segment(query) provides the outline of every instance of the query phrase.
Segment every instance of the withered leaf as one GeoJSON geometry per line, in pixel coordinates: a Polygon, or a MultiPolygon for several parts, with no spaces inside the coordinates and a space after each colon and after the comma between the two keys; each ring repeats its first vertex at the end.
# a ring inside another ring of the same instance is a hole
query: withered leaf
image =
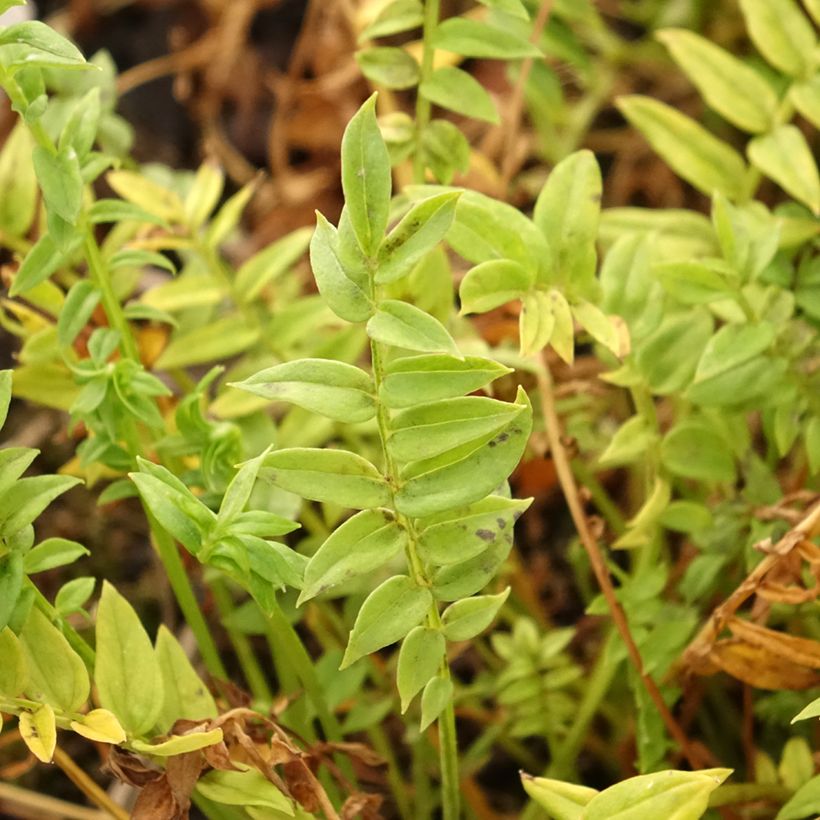
{"type": "Polygon", "coordinates": [[[709,659],[726,673],[744,682],[761,689],[778,690],[782,689],[801,690],[820,685],[820,675],[805,667],[792,663],[781,656],[770,653],[765,648],[747,643],[739,639],[726,639],[714,644],[709,654],[709,659]]]}

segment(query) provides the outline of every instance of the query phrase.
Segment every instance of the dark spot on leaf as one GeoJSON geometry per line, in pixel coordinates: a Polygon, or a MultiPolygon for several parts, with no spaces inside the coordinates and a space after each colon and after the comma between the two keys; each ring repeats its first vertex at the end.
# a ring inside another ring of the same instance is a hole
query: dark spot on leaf
{"type": "Polygon", "coordinates": [[[506,521],[504,518],[500,517],[498,518],[497,519],[497,524],[500,529],[504,529],[506,526],[506,521]]]}
{"type": "Polygon", "coordinates": [[[480,528],[475,531],[475,535],[479,538],[485,541],[492,541],[495,537],[495,533],[491,530],[480,528]]]}

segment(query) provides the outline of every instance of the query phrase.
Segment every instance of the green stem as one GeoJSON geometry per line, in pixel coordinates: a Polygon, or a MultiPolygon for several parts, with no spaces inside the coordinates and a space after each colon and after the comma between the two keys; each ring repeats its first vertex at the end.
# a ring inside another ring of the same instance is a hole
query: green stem
{"type": "Polygon", "coordinates": [[[197,642],[202,659],[209,674],[220,679],[227,679],[228,675],[220,657],[207,623],[200,608],[174,540],[155,521],[149,511],[145,508],[152,538],[181,611],[197,642]]]}
{"type": "Polygon", "coordinates": [[[127,358],[139,362],[139,351],[119,301],[114,292],[92,229],[88,227],[85,232],[84,246],[90,277],[100,291],[103,308],[110,324],[120,334],[120,346],[123,353],[127,358]]]}
{"type": "MultiPolygon", "coordinates": [[[[456,820],[460,815],[460,797],[458,767],[457,737],[452,697],[438,720],[440,744],[439,748],[443,814],[444,820],[456,820]]],[[[396,512],[396,520],[408,534],[406,556],[411,576],[418,586],[429,588],[431,585],[417,551],[418,537],[412,520],[396,512]]],[[[392,486],[397,485],[398,471],[387,446],[389,423],[386,406],[377,402],[377,424],[381,441],[387,477],[392,486]]],[[[378,342],[371,340],[371,355],[374,378],[375,393],[378,397],[383,377],[382,353],[378,342]]],[[[442,626],[437,604],[432,600],[426,622],[431,629],[440,630],[442,626]]],[[[439,674],[446,680],[451,681],[450,669],[445,656],[439,674]]],[[[375,284],[372,296],[376,302],[375,284]]]]}
{"type": "MultiPolygon", "coordinates": [[[[423,33],[423,50],[419,84],[423,83],[429,79],[433,71],[435,48],[431,44],[437,27],[440,14],[440,0],[426,0],[424,12],[423,33]]],[[[431,118],[431,102],[417,91],[415,119],[416,133],[416,143],[413,167],[413,179],[415,184],[422,184],[425,179],[425,166],[422,146],[423,136],[431,118]]]]}
{"type": "MultiPolygon", "coordinates": [[[[255,699],[267,705],[273,702],[273,695],[247,636],[238,630],[226,626],[226,631],[236,654],[244,676],[252,694],[255,699]]],[[[222,578],[215,578],[210,586],[223,625],[234,608],[234,602],[230,593],[222,578]]]]}

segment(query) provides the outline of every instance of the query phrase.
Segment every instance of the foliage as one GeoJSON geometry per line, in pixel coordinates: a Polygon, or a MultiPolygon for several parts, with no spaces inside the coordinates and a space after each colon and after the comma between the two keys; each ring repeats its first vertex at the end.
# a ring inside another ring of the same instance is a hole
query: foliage
{"type": "MultiPolygon", "coordinates": [[[[545,777],[522,775],[527,817],[584,818],[699,818],[713,807],[762,800],[790,819],[818,811],[818,779],[809,746],[787,723],[819,716],[818,700],[797,707],[786,691],[820,687],[816,613],[820,453],[820,313],[817,247],[820,183],[812,149],[819,115],[815,2],[741,0],[740,8],[755,54],[741,58],[698,31],[665,24],[656,4],[643,3],[649,26],[710,109],[704,124],[655,98],[630,94],[617,108],[677,175],[708,199],[707,211],[608,207],[599,160],[580,144],[629,48],[589,3],[558,2],[548,21],[538,3],[491,0],[442,21],[438,0],[392,0],[362,25],[356,61],[377,91],[349,119],[341,145],[342,214],[284,236],[235,265],[229,248],[259,182],[228,192],[222,169],[208,160],[191,174],[133,162],[129,127],[116,112],[116,71],[104,52],[87,61],[74,44],[40,21],[0,29],[0,81],[20,119],[0,152],[0,241],[16,258],[0,322],[19,342],[16,369],[0,372],[0,423],[15,398],[63,412],[77,449],[58,475],[27,475],[39,452],[14,445],[0,451],[0,710],[16,717],[18,734],[36,759],[64,766],[63,731],[109,746],[108,770],[140,790],[133,817],[187,817],[192,801],[209,817],[379,817],[384,796],[361,788],[362,768],[386,765],[391,804],[402,817],[462,817],[462,786],[499,748],[526,769],[546,768],[545,777]],[[72,539],[35,537],[36,519],[66,492],[95,493],[100,505],[135,505],[202,662],[163,624],[152,638],[139,613],[108,579],[73,576],[49,602],[35,576],[80,561],[89,551],[72,539]],[[564,556],[591,628],[552,626],[523,578],[512,532],[533,501],[514,494],[520,461],[545,464],[544,438],[580,539],[564,556]],[[536,130],[536,154],[553,166],[534,194],[531,214],[466,184],[474,156],[463,121],[501,123],[497,101],[470,71],[469,59],[505,61],[536,130]],[[761,751],[743,761],[731,686],[691,680],[720,673],[756,690],[761,751]],[[624,770],[597,744],[606,789],[569,784],[588,776],[581,753],[598,724],[607,744],[627,749],[624,770]],[[482,339],[476,315],[517,317],[517,337],[482,339]],[[555,85],[554,56],[573,66],[581,93],[574,106],[555,85]],[[481,728],[470,747],[456,730],[470,718],[481,728]],[[415,99],[413,116],[396,107],[394,91],[415,99]],[[709,703],[694,718],[686,688],[709,703]],[[402,773],[404,755],[413,757],[413,790],[402,773]],[[721,785],[731,772],[730,764],[749,782],[721,785]],[[579,360],[601,375],[593,390],[579,360]],[[593,529],[587,499],[605,518],[593,529]],[[558,376],[577,395],[558,394],[558,376]]],[[[86,796],[111,809],[89,778],[86,796]]]]}

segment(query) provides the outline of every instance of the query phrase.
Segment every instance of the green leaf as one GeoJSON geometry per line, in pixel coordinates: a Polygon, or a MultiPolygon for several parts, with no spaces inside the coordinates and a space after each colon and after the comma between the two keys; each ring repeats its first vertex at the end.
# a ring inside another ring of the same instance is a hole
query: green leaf
{"type": "Polygon", "coordinates": [[[251,198],[257,189],[259,182],[259,178],[255,177],[232,196],[223,204],[211,221],[205,236],[205,243],[212,248],[218,248],[238,226],[243,212],[251,198]]]}
{"type": "Polygon", "coordinates": [[[13,616],[15,608],[19,600],[23,582],[23,560],[20,551],[15,551],[0,558],[0,628],[5,628],[13,616]]]}
{"type": "Polygon", "coordinates": [[[447,353],[460,356],[457,345],[443,325],[430,314],[407,302],[395,300],[383,300],[375,313],[367,323],[367,333],[370,338],[381,343],[408,350],[432,353],[447,353]]]}
{"type": "Polygon", "coordinates": [[[200,228],[217,205],[224,189],[224,174],[217,162],[208,159],[199,166],[190,187],[185,196],[184,205],[185,214],[188,224],[195,229],[200,228]]]}
{"type": "Polygon", "coordinates": [[[427,125],[421,136],[421,151],[425,166],[431,169],[436,180],[449,185],[456,173],[465,174],[469,170],[471,150],[469,142],[459,128],[447,120],[434,119],[427,125]]]}
{"type": "Polygon", "coordinates": [[[218,712],[216,705],[209,691],[196,672],[182,647],[174,636],[165,626],[161,625],[158,630],[155,650],[163,684],[163,699],[161,711],[156,721],[161,731],[167,731],[177,719],[200,720],[217,717],[218,712]]]}
{"type": "Polygon", "coordinates": [[[29,47],[19,64],[25,65],[80,66],[85,65],[85,59],[79,49],[49,26],[42,22],[34,20],[11,25],[0,31],[0,46],[11,45],[23,45],[29,47]]]}
{"type": "Polygon", "coordinates": [[[89,321],[101,298],[100,292],[90,280],[79,280],[73,284],[67,295],[62,309],[58,317],[58,339],[61,346],[66,347],[70,346],[89,321]]]}
{"type": "Polygon", "coordinates": [[[445,659],[445,637],[440,631],[421,626],[417,626],[406,635],[399,653],[397,671],[397,685],[401,700],[401,711],[403,715],[417,693],[422,690],[437,673],[445,659]]]}
{"type": "Polygon", "coordinates": [[[534,286],[535,272],[510,259],[496,259],[483,262],[470,269],[462,280],[459,291],[462,314],[487,312],[515,299],[521,299],[534,286]]]}
{"type": "Polygon", "coordinates": [[[484,397],[466,396],[413,407],[397,414],[391,422],[387,445],[393,457],[400,462],[416,461],[433,457],[481,437],[495,435],[520,413],[521,408],[514,404],[484,397]]]}
{"type": "Polygon", "coordinates": [[[775,330],[770,323],[760,323],[755,325],[725,325],[709,340],[699,360],[694,380],[695,384],[716,378],[752,359],[769,349],[775,339],[775,330]]]}
{"type": "Polygon", "coordinates": [[[25,124],[19,121],[6,139],[0,153],[0,188],[3,192],[3,196],[0,200],[0,227],[13,236],[24,236],[30,228],[35,218],[37,203],[37,182],[32,161],[33,140],[25,124]]]}
{"type": "Polygon", "coordinates": [[[631,778],[608,788],[592,798],[585,808],[583,820],[643,820],[662,817],[666,820],[698,820],[707,809],[709,796],[732,772],[727,769],[711,769],[697,772],[663,771],[631,778]]]}
{"type": "Polygon", "coordinates": [[[163,527],[169,533],[193,554],[197,553],[215,525],[216,515],[191,493],[189,489],[164,468],[139,459],[140,472],[133,472],[128,475],[136,486],[147,508],[163,527]]]}
{"type": "Polygon", "coordinates": [[[409,539],[406,530],[397,524],[392,514],[385,510],[374,509],[359,512],[336,529],[324,542],[308,562],[304,576],[304,586],[299,598],[299,604],[351,579],[370,573],[384,564],[405,548],[409,539]]]}
{"type": "Polygon", "coordinates": [[[419,86],[419,93],[431,102],[444,108],[466,116],[496,124],[500,121],[499,115],[491,96],[477,80],[465,71],[454,66],[445,66],[434,71],[430,77],[419,86]]]}
{"type": "Polygon", "coordinates": [[[224,317],[182,333],[176,334],[154,364],[155,368],[161,370],[171,370],[230,358],[249,349],[259,340],[260,332],[258,328],[249,326],[245,318],[237,314],[224,317]]]}
{"type": "Polygon", "coordinates": [[[446,192],[428,198],[414,205],[406,215],[382,242],[378,250],[378,265],[375,276],[376,282],[381,283],[393,282],[410,273],[426,254],[438,245],[444,238],[452,224],[459,192],[446,192]]]}
{"type": "Polygon", "coordinates": [[[536,202],[533,220],[546,238],[553,254],[558,284],[570,295],[589,297],[593,295],[596,260],[595,244],[597,236],[602,188],[600,169],[593,153],[582,149],[563,160],[552,170],[536,202]]]}
{"type": "Polygon", "coordinates": [[[548,294],[550,302],[550,306],[554,320],[554,326],[550,337],[550,341],[554,350],[567,364],[572,364],[574,357],[574,325],[570,305],[562,293],[556,289],[551,289],[548,294]]]}
{"type": "Polygon", "coordinates": [[[185,221],[184,205],[178,194],[152,181],[138,173],[131,171],[116,170],[108,173],[106,179],[111,188],[121,197],[144,211],[165,222],[172,223],[179,223],[185,221]]]}
{"type": "Polygon", "coordinates": [[[713,322],[709,314],[701,309],[691,309],[676,315],[668,315],[660,326],[642,345],[636,353],[636,360],[639,368],[654,393],[661,395],[668,395],[682,390],[691,382],[700,356],[712,334],[713,322]]]}
{"type": "Polygon", "coordinates": [[[722,115],[728,121],[747,132],[758,133],[767,131],[771,128],[778,103],[777,96],[771,86],[759,73],[731,54],[700,35],[684,29],[665,29],[656,35],[665,44],[674,59],[694,84],[709,106],[722,115]]]}
{"type": "Polygon", "coordinates": [[[373,307],[366,291],[366,272],[357,270],[342,262],[339,233],[317,210],[317,225],[310,243],[310,260],[318,290],[333,312],[341,318],[351,322],[359,322],[367,320],[373,314],[373,307]],[[355,278],[349,274],[358,274],[355,278]]]}
{"type": "Polygon", "coordinates": [[[489,542],[486,550],[470,559],[434,569],[432,590],[436,599],[444,601],[455,601],[479,592],[494,578],[503,562],[507,559],[513,543],[512,532],[501,531],[495,540],[489,542]]]}
{"type": "Polygon", "coordinates": [[[149,743],[134,739],[131,744],[136,751],[144,754],[162,757],[167,757],[185,754],[223,742],[223,733],[221,727],[208,731],[192,732],[185,735],[172,735],[168,740],[158,743],[149,743]]]}
{"type": "Polygon", "coordinates": [[[549,813],[556,820],[583,820],[584,808],[599,792],[595,789],[541,777],[534,777],[522,772],[521,777],[523,787],[532,800],[549,813]]]}
{"type": "Polygon", "coordinates": [[[82,162],[90,152],[95,142],[100,120],[100,87],[93,87],[83,97],[77,100],[74,108],[60,135],[58,146],[60,152],[73,150],[82,162]]]}
{"type": "MultiPolygon", "coordinates": [[[[719,249],[715,240],[714,232],[708,218],[702,214],[676,208],[656,209],[632,207],[604,209],[601,214],[599,238],[602,244],[609,246],[620,238],[646,238],[646,234],[653,233],[653,245],[661,258],[681,258],[714,255],[719,249]]],[[[607,253],[604,265],[611,254],[607,253]]]]}
{"type": "Polygon", "coordinates": [[[241,806],[256,806],[269,808],[281,812],[289,817],[295,817],[295,812],[290,800],[258,770],[249,768],[244,771],[226,771],[216,770],[210,772],[198,780],[196,786],[198,792],[208,800],[221,804],[241,806]]]}
{"type": "Polygon", "coordinates": [[[491,9],[505,13],[523,20],[529,20],[530,18],[526,7],[521,0],[479,0],[483,5],[487,6],[491,9]]]}
{"type": "Polygon", "coordinates": [[[404,32],[422,26],[423,22],[424,10],[420,0],[394,0],[382,9],[374,21],[363,30],[359,37],[359,43],[404,32]]]}
{"type": "Polygon", "coordinates": [[[531,356],[538,353],[548,345],[553,335],[556,324],[556,318],[553,308],[554,301],[548,293],[540,289],[529,291],[523,296],[519,320],[519,332],[520,352],[521,356],[531,356]]]}
{"type": "Polygon", "coordinates": [[[666,528],[679,532],[690,533],[703,532],[713,524],[713,517],[708,507],[694,502],[679,500],[670,502],[659,518],[659,523],[666,528]]]}
{"type": "Polygon", "coordinates": [[[486,436],[434,458],[411,463],[404,472],[401,485],[395,495],[395,506],[398,511],[411,517],[422,517],[474,502],[490,493],[509,476],[521,457],[528,439],[532,421],[532,410],[525,392],[520,387],[516,401],[521,410],[501,431],[490,437],[486,436]]]}
{"type": "Polygon", "coordinates": [[[147,266],[165,270],[173,275],[177,273],[175,266],[169,258],[161,253],[138,249],[126,249],[116,252],[108,261],[108,267],[112,270],[121,267],[134,267],[141,268],[147,266]]]}
{"type": "Polygon", "coordinates": [[[58,613],[63,617],[82,611],[82,607],[92,595],[96,584],[96,579],[92,577],[79,577],[65,583],[60,589],[55,597],[54,606],[58,613]]]}
{"type": "Polygon", "coordinates": [[[390,491],[385,479],[373,464],[357,454],[340,450],[301,448],[290,448],[269,453],[264,460],[262,476],[277,486],[312,500],[331,502],[355,509],[366,509],[387,505],[390,501],[390,491]]]}
{"type": "Polygon", "coordinates": [[[418,83],[420,75],[419,65],[415,58],[404,49],[396,47],[375,47],[356,52],[355,58],[363,74],[374,84],[397,90],[411,88],[418,83]]]}
{"type": "Polygon", "coordinates": [[[634,416],[622,425],[614,434],[605,450],[599,457],[599,465],[609,467],[631,464],[643,459],[648,449],[656,443],[658,436],[643,416],[634,416]]]}
{"type": "Polygon", "coordinates": [[[740,0],[740,7],[743,13],[750,36],[756,47],[771,64],[782,71],[795,77],[804,76],[812,64],[816,40],[811,25],[806,19],[794,0],[740,0]]]}
{"type": "Polygon", "coordinates": [[[116,199],[102,199],[93,203],[87,213],[88,219],[92,224],[125,222],[131,221],[158,225],[162,227],[169,227],[166,220],[144,209],[132,202],[116,199]]]}
{"type": "Polygon", "coordinates": [[[454,513],[445,513],[432,519],[426,519],[423,527],[418,534],[418,551],[424,560],[440,566],[455,564],[470,559],[486,551],[489,544],[497,540],[503,532],[510,533],[516,520],[530,505],[532,499],[510,499],[499,496],[490,496],[454,513]]]}
{"type": "Polygon", "coordinates": [[[20,479],[0,497],[0,537],[9,537],[34,521],[53,500],[81,482],[78,478],[67,476],[48,475],[20,479]]]}
{"type": "Polygon", "coordinates": [[[617,356],[623,356],[621,338],[617,326],[613,320],[604,313],[594,303],[581,299],[572,306],[572,313],[581,326],[592,336],[594,340],[601,344],[617,356]]]}
{"type": "Polygon", "coordinates": [[[33,574],[72,563],[80,557],[90,554],[88,549],[74,541],[58,537],[54,537],[45,540],[24,555],[24,569],[27,574],[33,574]]]}
{"type": "Polygon", "coordinates": [[[390,578],[370,593],[358,613],[340,668],[344,669],[363,656],[370,654],[403,638],[426,617],[433,600],[429,589],[417,586],[409,576],[399,575],[390,578]]]}
{"type": "Polygon", "coordinates": [[[539,281],[545,282],[553,276],[553,263],[551,250],[540,230],[516,208],[473,191],[464,191],[458,202],[455,219],[448,236],[448,242],[457,253],[474,264],[493,260],[506,259],[520,263],[526,270],[536,272],[539,281]]]}
{"type": "Polygon", "coordinates": [[[342,185],[352,229],[364,254],[370,256],[375,253],[384,235],[388,221],[391,187],[390,162],[386,146],[377,125],[375,113],[376,95],[372,95],[362,106],[350,121],[345,131],[342,142],[342,185]]]}
{"type": "Polygon", "coordinates": [[[83,661],[71,647],[59,629],[36,607],[32,607],[20,634],[20,638],[28,671],[28,682],[25,689],[27,696],[34,700],[45,702],[56,709],[65,712],[77,712],[87,699],[90,691],[89,676],[83,661]]]}
{"type": "Polygon", "coordinates": [[[11,296],[17,296],[33,288],[46,280],[64,263],[66,258],[63,253],[48,234],[43,234],[28,252],[15,276],[9,292],[11,296]]]}
{"type": "Polygon", "coordinates": [[[70,224],[74,225],[82,208],[83,186],[78,157],[72,148],[53,154],[41,146],[35,146],[32,155],[35,171],[48,209],[56,214],[70,224]]]}
{"type": "Polygon", "coordinates": [[[813,475],[820,473],[820,417],[814,416],[808,423],[805,433],[805,443],[810,470],[813,475]]]}
{"type": "Polygon", "coordinates": [[[738,283],[731,281],[732,270],[721,260],[685,260],[658,264],[652,267],[653,274],[659,279],[665,289],[676,299],[685,304],[707,304],[727,297],[738,283]]]}
{"type": "Polygon", "coordinates": [[[250,302],[256,299],[265,288],[285,274],[301,258],[308,247],[313,232],[307,226],[296,230],[267,246],[243,263],[237,271],[235,281],[236,291],[245,302],[250,302]]]}
{"type": "Polygon", "coordinates": [[[291,403],[341,422],[354,423],[366,421],[376,415],[374,388],[371,378],[361,369],[352,365],[329,359],[301,359],[262,370],[244,381],[230,385],[271,400],[291,403]]]}
{"type": "Polygon", "coordinates": [[[789,93],[790,98],[799,112],[817,128],[820,128],[820,73],[817,73],[810,79],[802,83],[796,83],[791,86],[789,93]]]}
{"type": "Polygon", "coordinates": [[[427,683],[422,694],[422,711],[420,725],[420,731],[425,731],[440,715],[451,701],[453,696],[453,684],[449,677],[436,676],[427,683]]]}
{"type": "Polygon", "coordinates": [[[802,785],[782,807],[776,816],[775,820],[800,820],[817,814],[820,810],[820,775],[817,775],[802,785]]]}
{"type": "Polygon", "coordinates": [[[510,590],[508,586],[504,591],[495,595],[486,595],[468,598],[453,603],[442,613],[442,626],[445,637],[450,641],[462,641],[469,640],[482,632],[489,627],[509,595],[510,590]]]}
{"type": "Polygon", "coordinates": [[[478,390],[498,378],[513,371],[492,360],[476,357],[457,358],[449,355],[421,355],[394,359],[385,367],[385,375],[381,385],[379,397],[388,407],[396,409],[458,396],[478,390]]]}
{"type": "Polygon", "coordinates": [[[4,660],[0,666],[0,695],[10,698],[18,698],[26,688],[28,680],[28,670],[22,645],[16,635],[7,626],[0,630],[0,656],[4,660]]]}
{"type": "Polygon", "coordinates": [[[97,610],[95,681],[101,706],[111,711],[130,735],[138,736],[147,733],[155,724],[163,709],[163,680],[159,661],[149,638],[132,606],[106,580],[97,610]]]}
{"type": "Polygon", "coordinates": [[[437,28],[432,43],[433,47],[468,57],[508,60],[528,58],[538,58],[543,56],[540,50],[527,40],[510,31],[492,26],[477,20],[460,17],[452,17],[442,22],[437,28]]]}
{"type": "MultiPolygon", "coordinates": [[[[0,430],[4,425],[6,420],[11,399],[13,374],[12,370],[0,370],[0,430]]],[[[0,466],[3,466],[1,461],[0,466]]]]}
{"type": "Polygon", "coordinates": [[[732,147],[713,136],[695,121],[667,105],[651,98],[633,95],[618,98],[617,105],[628,121],[643,134],[652,147],[678,175],[709,196],[718,191],[733,200],[742,198],[746,167],[742,158],[732,147]]]}
{"type": "Polygon", "coordinates": [[[791,195],[810,208],[816,215],[820,214],[820,176],[811,151],[801,131],[794,125],[782,125],[770,133],[757,137],[750,142],[747,149],[749,158],[753,165],[773,180],[791,195]]]}
{"type": "Polygon", "coordinates": [[[661,446],[661,459],[665,468],[675,475],[705,481],[734,482],[736,474],[733,456],[727,444],[708,424],[693,419],[682,421],[666,434],[661,446]]]}

